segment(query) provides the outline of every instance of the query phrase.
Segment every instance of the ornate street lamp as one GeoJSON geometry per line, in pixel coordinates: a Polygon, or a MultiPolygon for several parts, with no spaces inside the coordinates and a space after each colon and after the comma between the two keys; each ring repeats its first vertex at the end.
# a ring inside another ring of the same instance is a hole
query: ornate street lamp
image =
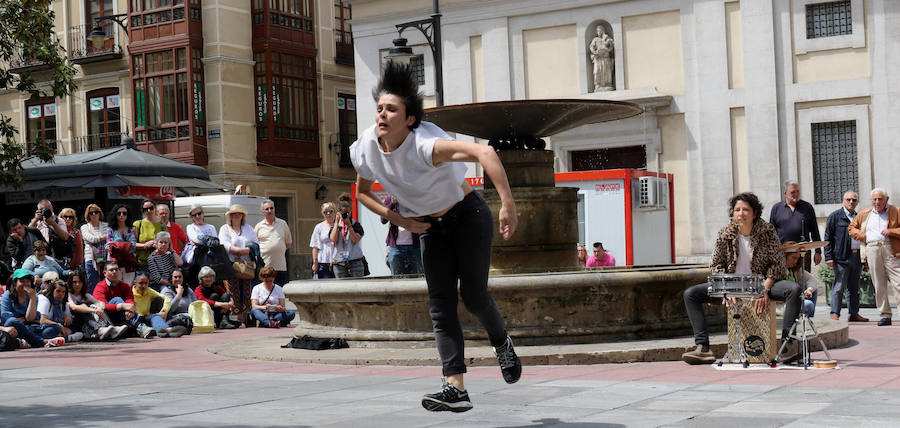
{"type": "Polygon", "coordinates": [[[408,28],[416,28],[424,35],[433,54],[435,70],[435,86],[436,102],[437,106],[443,106],[442,50],[441,49],[441,38],[440,21],[441,15],[439,11],[439,0],[433,0],[433,13],[430,18],[426,19],[408,22],[396,25],[398,32],[398,38],[393,40],[393,46],[386,57],[392,61],[396,61],[408,64],[411,58],[415,56],[413,53],[412,48],[407,46],[407,39],[402,37],[403,31],[408,28]]]}
{"type": "Polygon", "coordinates": [[[95,25],[90,33],[88,37],[95,48],[102,47],[107,36],[100,23],[108,20],[116,22],[124,30],[127,36],[128,32],[128,29],[125,22],[127,14],[118,14],[114,15],[102,16],[95,18],[95,25]]]}

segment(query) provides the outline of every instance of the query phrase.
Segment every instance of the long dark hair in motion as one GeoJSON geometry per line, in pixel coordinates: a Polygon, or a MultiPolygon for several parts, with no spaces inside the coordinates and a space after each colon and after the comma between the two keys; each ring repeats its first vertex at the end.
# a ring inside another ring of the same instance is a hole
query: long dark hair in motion
{"type": "Polygon", "coordinates": [[[376,105],[382,95],[389,94],[399,97],[405,105],[407,117],[411,116],[415,116],[415,122],[410,126],[410,130],[414,129],[419,126],[424,116],[423,97],[419,91],[419,87],[413,71],[408,65],[401,64],[390,60],[384,67],[383,73],[377,85],[372,92],[376,105]]]}

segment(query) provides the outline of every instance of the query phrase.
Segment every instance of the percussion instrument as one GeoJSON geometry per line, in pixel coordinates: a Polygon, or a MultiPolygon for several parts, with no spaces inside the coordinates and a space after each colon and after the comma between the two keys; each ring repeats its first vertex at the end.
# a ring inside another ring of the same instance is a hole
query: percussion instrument
{"type": "Polygon", "coordinates": [[[713,274],[708,277],[708,293],[710,297],[752,298],[761,296],[765,290],[763,285],[764,279],[763,275],[733,274],[713,274]]]}
{"type": "Polygon", "coordinates": [[[775,358],[778,345],[776,338],[776,316],[775,312],[776,302],[770,300],[767,307],[760,313],[756,313],[754,299],[738,299],[734,302],[728,301],[728,307],[730,315],[728,319],[728,338],[730,346],[723,360],[734,363],[743,363],[746,368],[751,363],[759,363],[768,364],[775,358]]]}

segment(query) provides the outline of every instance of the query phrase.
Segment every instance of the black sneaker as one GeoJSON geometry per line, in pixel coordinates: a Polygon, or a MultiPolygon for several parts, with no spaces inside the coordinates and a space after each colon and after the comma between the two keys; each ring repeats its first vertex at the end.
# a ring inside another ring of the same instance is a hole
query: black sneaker
{"type": "Polygon", "coordinates": [[[513,344],[511,338],[508,336],[505,344],[498,348],[494,348],[494,352],[498,359],[502,374],[505,381],[509,384],[516,383],[520,378],[522,370],[522,365],[514,350],[513,344]]]}
{"type": "Polygon", "coordinates": [[[424,395],[421,402],[424,409],[431,411],[441,411],[464,412],[470,410],[473,406],[466,391],[459,390],[458,388],[444,380],[443,385],[440,391],[436,393],[424,395]]]}

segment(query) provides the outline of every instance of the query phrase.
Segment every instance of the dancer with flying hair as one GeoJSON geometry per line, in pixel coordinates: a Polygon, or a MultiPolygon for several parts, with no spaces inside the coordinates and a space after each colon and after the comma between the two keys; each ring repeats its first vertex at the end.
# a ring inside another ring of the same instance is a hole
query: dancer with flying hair
{"type": "Polygon", "coordinates": [[[490,146],[454,140],[436,125],[424,121],[423,101],[411,68],[389,61],[373,94],[377,112],[374,125],[368,128],[350,148],[351,159],[357,172],[357,198],[372,212],[413,233],[419,233],[425,277],[429,295],[429,311],[445,378],[441,391],[422,397],[422,405],[426,410],[462,412],[473,408],[463,382],[466,369],[464,357],[464,338],[457,311],[457,286],[467,310],[477,318],[485,329],[498,359],[504,380],[511,384],[519,380],[522,368],[498,308],[487,287],[493,231],[492,215],[486,201],[464,181],[467,168],[462,162],[479,162],[494,184],[500,198],[499,233],[508,240],[517,228],[517,213],[505,171],[495,151],[490,146]],[[371,191],[376,180],[401,203],[399,212],[389,210],[371,191]]]}

